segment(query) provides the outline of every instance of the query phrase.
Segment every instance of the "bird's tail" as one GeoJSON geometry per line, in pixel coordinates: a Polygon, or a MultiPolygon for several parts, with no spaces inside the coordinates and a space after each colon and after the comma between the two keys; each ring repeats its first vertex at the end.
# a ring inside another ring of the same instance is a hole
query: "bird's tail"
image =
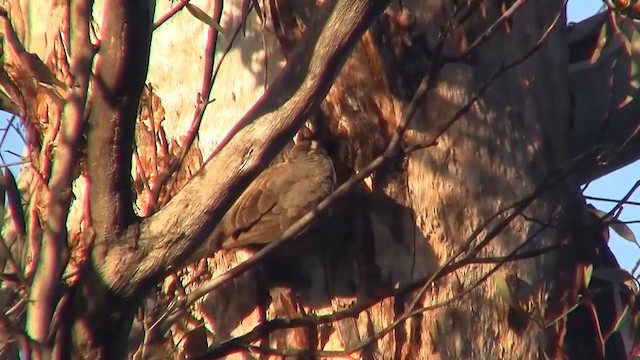
{"type": "Polygon", "coordinates": [[[221,249],[223,243],[226,238],[224,231],[218,226],[214,230],[199,247],[189,258],[187,263],[191,264],[204,258],[212,256],[215,252],[221,249]]]}

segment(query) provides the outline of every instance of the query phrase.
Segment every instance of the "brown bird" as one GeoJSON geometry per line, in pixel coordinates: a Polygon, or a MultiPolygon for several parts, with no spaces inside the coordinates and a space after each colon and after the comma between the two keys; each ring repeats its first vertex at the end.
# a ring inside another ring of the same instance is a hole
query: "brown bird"
{"type": "Polygon", "coordinates": [[[314,140],[303,140],[293,146],[283,162],[268,168],[259,175],[240,196],[222,219],[207,242],[209,250],[207,255],[211,255],[216,250],[267,244],[278,240],[286,229],[318,204],[334,190],[336,179],[332,161],[320,144],[314,140]]]}

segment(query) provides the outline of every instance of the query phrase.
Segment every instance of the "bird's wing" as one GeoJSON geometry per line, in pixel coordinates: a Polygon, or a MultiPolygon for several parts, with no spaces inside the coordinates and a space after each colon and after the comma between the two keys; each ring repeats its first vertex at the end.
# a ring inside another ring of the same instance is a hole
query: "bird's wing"
{"type": "Polygon", "coordinates": [[[226,215],[223,223],[227,238],[222,245],[223,248],[230,248],[269,243],[279,238],[282,231],[279,218],[283,211],[279,204],[280,196],[297,181],[296,174],[291,173],[277,165],[264,171],[256,179],[238,199],[226,215]]]}
{"type": "Polygon", "coordinates": [[[285,194],[281,198],[278,204],[281,208],[282,212],[279,217],[280,226],[284,231],[296,221],[314,208],[321,201],[333,191],[333,184],[323,179],[319,179],[309,176],[301,179],[290,186],[285,194]]]}

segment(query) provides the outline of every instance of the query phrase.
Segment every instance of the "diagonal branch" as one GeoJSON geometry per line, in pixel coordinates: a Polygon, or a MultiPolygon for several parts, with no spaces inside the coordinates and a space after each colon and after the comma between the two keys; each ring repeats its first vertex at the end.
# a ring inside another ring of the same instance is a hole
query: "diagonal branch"
{"type": "MultiPolygon", "coordinates": [[[[325,315],[306,315],[296,318],[277,318],[261,323],[245,334],[220,343],[212,347],[198,358],[218,358],[239,350],[245,349],[252,343],[261,338],[278,330],[309,326],[315,326],[333,323],[351,317],[356,317],[362,312],[370,308],[384,299],[396,296],[409,294],[414,291],[419,289],[432,280],[433,276],[427,276],[396,289],[391,289],[385,293],[355,304],[350,307],[340,311],[325,315]]],[[[531,242],[539,233],[536,232],[515,249],[505,256],[481,258],[468,257],[447,266],[445,270],[436,274],[435,281],[460,269],[473,264],[496,264],[495,268],[505,263],[534,258],[555,251],[567,245],[565,244],[554,245],[526,252],[520,252],[523,246],[531,242]]],[[[406,313],[413,315],[441,307],[445,304],[456,300],[467,291],[476,287],[480,283],[476,282],[467,289],[444,301],[406,313]]],[[[391,330],[394,326],[390,326],[363,342],[358,346],[339,353],[344,357],[347,352],[351,353],[360,349],[368,344],[373,338],[391,330]]]]}
{"type": "Polygon", "coordinates": [[[180,266],[206,239],[234,200],[281,149],[305,121],[309,114],[324,98],[352,48],[372,22],[388,5],[389,0],[338,0],[317,14],[305,33],[305,39],[294,52],[289,62],[262,97],[240,121],[241,126],[235,136],[231,137],[224,148],[162,209],[152,216],[128,227],[126,232],[109,243],[100,261],[94,261],[95,268],[89,266],[91,281],[85,281],[90,288],[81,290],[93,292],[97,296],[74,305],[74,309],[79,316],[76,326],[77,344],[88,343],[94,349],[87,349],[88,353],[99,356],[104,348],[109,350],[105,356],[124,356],[127,337],[109,338],[100,334],[128,334],[136,303],[147,289],[157,283],[167,271],[180,266]]]}
{"type": "Polygon", "coordinates": [[[408,284],[398,289],[391,289],[388,293],[379,295],[358,303],[344,310],[321,316],[309,315],[294,319],[280,318],[267,321],[256,326],[252,330],[245,334],[221,343],[211,348],[199,358],[217,358],[227,355],[231,352],[248,348],[252,342],[276,330],[332,323],[350,317],[356,317],[362,312],[389,297],[408,294],[415,291],[421,292],[430,284],[464,267],[474,264],[495,264],[489,271],[471,285],[452,297],[426,307],[418,307],[416,299],[423,298],[419,293],[415,296],[413,304],[390,325],[363,341],[357,346],[335,354],[345,356],[361,349],[385,335],[408,319],[418,314],[439,308],[456,301],[477,287],[487,279],[505,263],[536,257],[566,247],[566,242],[526,252],[522,251],[524,247],[539,235],[548,226],[543,226],[528,237],[505,256],[495,257],[476,257],[477,251],[469,249],[471,244],[483,230],[490,229],[480,242],[485,245],[478,245],[476,249],[484,246],[512,221],[513,217],[508,217],[499,221],[495,226],[489,228],[490,223],[509,210],[513,216],[524,211],[524,205],[529,204],[554,184],[563,181],[574,169],[582,164],[595,153],[595,149],[571,160],[556,169],[538,186],[530,193],[504,208],[497,211],[482,224],[478,226],[452,256],[432,274],[408,284]],[[465,254],[458,262],[454,260],[465,254]]]}
{"type": "MultiPolygon", "coordinates": [[[[423,80],[404,113],[403,119],[397,128],[384,154],[373,160],[370,164],[339,187],[333,194],[318,205],[314,210],[303,217],[284,233],[280,241],[270,244],[247,260],[220,276],[206,283],[189,294],[185,301],[187,307],[193,305],[195,301],[225,282],[237,276],[248,269],[273,249],[293,235],[319,211],[323,210],[335,197],[346,191],[356,183],[360,181],[384,162],[386,156],[392,156],[403,133],[405,128],[415,112],[416,106],[420,102],[435,80],[439,69],[437,57],[429,73],[423,80]]],[[[448,269],[457,265],[453,262],[465,252],[469,252],[468,257],[459,262],[471,259],[477,259],[476,255],[516,217],[534,201],[540,194],[566,174],[561,171],[559,175],[555,173],[533,193],[508,208],[514,210],[505,220],[491,229],[475,248],[471,248],[473,242],[482,231],[486,229],[489,223],[505,211],[500,211],[475,230],[465,242],[425,283],[410,305],[408,312],[412,312],[416,308],[418,301],[431,283],[436,279],[443,276],[448,269]]],[[[407,152],[437,144],[438,138],[458,120],[494,82],[501,75],[509,69],[518,65],[531,56],[541,45],[555,26],[562,12],[559,12],[535,44],[523,56],[508,64],[503,64],[494,75],[481,88],[476,95],[472,97],[466,105],[462,107],[444,124],[430,141],[406,149],[407,152]]],[[[441,48],[447,36],[447,27],[440,36],[439,50],[435,52],[437,56],[441,55],[441,48]]],[[[583,159],[582,155],[573,161],[583,159]]],[[[173,320],[168,320],[169,325],[173,320]]],[[[489,29],[495,29],[494,25],[489,29]]]]}
{"type": "Polygon", "coordinates": [[[188,4],[190,0],[182,0],[168,12],[155,22],[154,22],[153,26],[153,30],[156,30],[158,28],[177,13],[181,10],[188,4]]]}
{"type": "MultiPolygon", "coordinates": [[[[189,294],[186,302],[187,306],[191,306],[200,298],[226,282],[236,277],[251,268],[279,246],[301,232],[320,212],[324,211],[339,198],[345,195],[383,164],[387,160],[395,156],[404,133],[425,95],[432,89],[437,77],[441,64],[436,62],[431,68],[428,74],[423,79],[406,110],[400,123],[396,128],[390,141],[385,151],[334,191],[331,195],[326,198],[315,208],[297,221],[283,233],[279,240],[268,244],[249,259],[243,262],[221,275],[211,280],[189,294]]],[[[439,55],[444,40],[440,44],[439,55]]],[[[447,37],[443,34],[442,39],[447,37]]]]}
{"type": "Polygon", "coordinates": [[[121,245],[110,250],[105,263],[99,269],[108,287],[118,295],[126,297],[135,295],[141,288],[141,284],[148,286],[166,271],[169,266],[178,266],[198,247],[211,231],[235,198],[269,162],[293,135],[302,124],[311,110],[321,102],[351,49],[371,23],[387,6],[389,0],[357,1],[340,0],[318,15],[305,32],[305,39],[294,52],[290,61],[265,94],[241,121],[242,128],[214,158],[161,210],[153,216],[130,228],[121,245]],[[137,239],[139,246],[138,251],[132,251],[129,245],[137,239]]]}

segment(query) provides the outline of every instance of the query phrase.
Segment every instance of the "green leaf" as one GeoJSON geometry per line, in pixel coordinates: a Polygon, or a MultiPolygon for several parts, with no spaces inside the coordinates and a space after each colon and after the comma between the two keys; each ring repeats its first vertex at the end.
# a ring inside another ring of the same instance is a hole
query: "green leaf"
{"type": "Polygon", "coordinates": [[[627,241],[637,243],[636,237],[628,225],[619,220],[614,218],[606,212],[600,210],[591,206],[587,209],[601,219],[608,226],[613,230],[621,237],[627,241]]]}
{"type": "Polygon", "coordinates": [[[0,224],[4,224],[5,210],[5,200],[6,188],[5,183],[6,181],[3,174],[0,173],[0,224]]]}
{"type": "Polygon", "coordinates": [[[515,305],[508,285],[507,284],[504,274],[500,273],[496,273],[491,277],[494,283],[498,292],[498,295],[506,301],[511,307],[515,307],[515,305]]]}
{"type": "Polygon", "coordinates": [[[617,219],[613,219],[606,222],[607,225],[616,232],[619,236],[628,241],[636,243],[636,238],[634,234],[628,225],[621,221],[617,219]]]}
{"type": "Polygon", "coordinates": [[[198,7],[192,4],[188,3],[185,5],[187,9],[193,16],[207,25],[216,29],[220,33],[224,34],[224,30],[220,24],[219,24],[211,17],[198,7]]]}
{"type": "Polygon", "coordinates": [[[618,106],[618,108],[622,108],[632,102],[637,93],[640,88],[640,68],[637,57],[640,46],[640,35],[637,30],[634,29],[630,40],[627,40],[627,37],[622,34],[621,35],[625,40],[625,48],[629,56],[630,66],[629,73],[628,80],[629,81],[627,94],[624,100],[618,106]]]}
{"type": "Polygon", "coordinates": [[[637,91],[640,86],[640,79],[638,78],[639,72],[637,61],[631,60],[630,67],[630,74],[629,79],[628,90],[627,94],[624,100],[616,107],[621,108],[626,106],[633,101],[635,95],[637,91]]]}
{"type": "Polygon", "coordinates": [[[588,210],[604,221],[607,221],[611,219],[612,218],[610,214],[609,216],[608,213],[598,209],[592,206],[590,206],[589,205],[588,210]]]}
{"type": "Polygon", "coordinates": [[[3,185],[5,188],[7,199],[7,204],[11,218],[14,224],[16,230],[21,236],[25,236],[26,232],[26,227],[25,214],[23,208],[19,190],[14,177],[9,169],[5,168],[3,177],[2,178],[3,185]]]}
{"type": "Polygon", "coordinates": [[[602,26],[602,27],[599,34],[597,44],[590,58],[590,64],[593,64],[597,62],[601,55],[602,51],[607,43],[607,34],[608,36],[607,27],[607,23],[605,22],[602,26]]]}
{"type": "Polygon", "coordinates": [[[585,265],[583,269],[583,275],[584,287],[585,289],[589,287],[590,282],[592,278],[593,270],[593,264],[588,264],[590,265],[585,265]]]}
{"type": "Polygon", "coordinates": [[[620,285],[629,286],[628,282],[635,283],[635,279],[628,271],[618,268],[600,268],[594,270],[592,276],[596,278],[620,285]]]}
{"type": "Polygon", "coordinates": [[[578,304],[577,302],[571,306],[565,311],[560,314],[554,318],[549,319],[546,323],[545,327],[549,327],[557,323],[564,318],[579,306],[579,302],[578,304]]]}
{"type": "Polygon", "coordinates": [[[632,317],[631,314],[632,313],[631,304],[628,304],[624,309],[622,313],[618,318],[614,328],[612,332],[612,334],[616,332],[620,332],[622,328],[623,328],[631,324],[632,317]]]}
{"type": "Polygon", "coordinates": [[[623,18],[615,16],[612,18],[611,24],[612,23],[614,29],[614,33],[617,34],[622,42],[623,47],[625,51],[626,51],[628,55],[631,51],[631,43],[622,28],[623,22],[621,25],[620,20],[624,21],[624,18],[623,18]]]}

